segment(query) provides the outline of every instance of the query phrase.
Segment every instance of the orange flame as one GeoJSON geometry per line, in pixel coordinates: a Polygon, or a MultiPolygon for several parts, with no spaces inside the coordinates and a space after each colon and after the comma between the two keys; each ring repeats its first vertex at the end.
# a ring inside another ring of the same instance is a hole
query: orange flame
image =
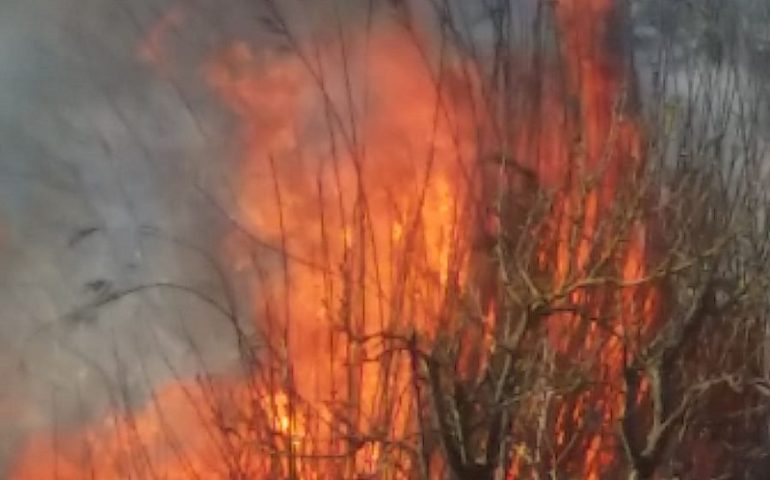
{"type": "MultiPolygon", "coordinates": [[[[407,357],[396,355],[390,360],[364,361],[379,356],[385,346],[356,341],[387,331],[407,337],[414,330],[430,339],[435,335],[446,289],[461,282],[466,272],[461,268],[464,244],[457,227],[464,193],[469,189],[461,174],[476,153],[471,138],[473,117],[467,105],[450,98],[451,90],[468,88],[457,75],[438,80],[432,77],[419,53],[405,36],[386,31],[369,38],[367,57],[378,61],[344,68],[358,69],[359,81],[371,93],[364,99],[326,98],[337,94],[342,78],[328,76],[318,85],[299,60],[257,57],[242,45],[236,45],[211,67],[208,77],[242,119],[247,147],[239,199],[245,224],[268,241],[303,259],[290,265],[286,278],[273,277],[273,284],[260,286],[260,298],[267,291],[290,298],[272,326],[274,343],[284,348],[293,373],[291,382],[301,397],[316,405],[334,400],[354,403],[358,410],[351,428],[365,436],[384,426],[390,438],[402,438],[413,425],[412,400],[410,390],[410,363],[407,357]],[[319,124],[333,130],[318,138],[319,124]],[[356,111],[365,103],[365,114],[356,111]]],[[[358,464],[353,470],[366,471],[370,468],[358,464]]]]}
{"type": "MultiPolygon", "coordinates": [[[[397,444],[419,428],[410,358],[376,335],[385,331],[415,342],[429,342],[444,330],[459,329],[445,311],[447,295],[472,283],[475,214],[468,213],[479,195],[478,159],[482,152],[477,127],[489,121],[478,117],[479,85],[466,66],[448,64],[433,72],[404,33],[387,28],[367,36],[365,55],[342,54],[333,47],[317,48],[315,57],[287,57],[234,44],[206,68],[207,79],[236,114],[243,132],[244,156],[236,187],[241,222],[247,229],[284,252],[274,258],[254,255],[254,248],[236,233],[226,242],[236,268],[255,267],[271,271],[253,297],[270,305],[256,322],[282,369],[263,386],[251,378],[204,388],[205,384],[176,384],[160,392],[146,410],[120,416],[75,434],[63,445],[33,439],[20,458],[13,479],[49,478],[53,468],[62,479],[95,477],[220,478],[400,478],[396,467],[410,464],[411,457],[370,439],[385,437],[397,444]],[[179,440],[182,452],[174,451],[169,436],[179,440]],[[355,437],[354,455],[347,455],[355,437]]],[[[553,220],[556,241],[554,285],[563,286],[589,267],[601,218],[615,197],[620,174],[638,169],[643,135],[634,118],[624,117],[622,105],[631,77],[607,42],[614,6],[613,0],[559,0],[555,9],[567,75],[567,92],[578,108],[565,118],[563,97],[548,91],[540,107],[542,120],[524,119],[525,123],[563,122],[542,130],[533,143],[526,129],[510,133],[512,154],[529,160],[540,184],[563,186],[553,220]],[[585,193],[580,174],[597,174],[600,180],[585,193]],[[577,245],[573,242],[575,218],[580,222],[577,245]],[[578,136],[577,149],[565,132],[578,136]]],[[[565,448],[572,429],[596,406],[603,427],[612,427],[621,410],[618,379],[623,367],[623,345],[615,338],[601,344],[595,322],[586,327],[575,314],[557,314],[549,334],[555,348],[566,355],[598,355],[596,369],[607,387],[578,397],[558,412],[555,428],[556,448],[565,448]]],[[[632,287],[623,291],[622,310],[612,320],[623,335],[644,333],[655,314],[656,293],[632,287]]],[[[583,478],[598,478],[612,461],[614,442],[606,428],[580,438],[583,459],[576,463],[583,478]]],[[[628,282],[645,276],[646,250],[644,225],[639,223],[616,267],[628,282]]],[[[487,345],[496,319],[494,294],[480,306],[484,332],[470,343],[487,345]]],[[[572,302],[598,311],[602,295],[579,288],[568,295],[572,302]]],[[[485,234],[495,236],[502,221],[492,212],[481,217],[485,234]]],[[[482,360],[467,350],[461,361],[463,374],[472,375],[482,360]]],[[[520,471],[524,453],[514,455],[513,472],[520,471]]],[[[545,264],[548,251],[539,254],[545,264]]]]}
{"type": "MultiPolygon", "coordinates": [[[[556,18],[560,27],[562,55],[566,63],[568,91],[576,100],[578,114],[573,119],[576,123],[572,130],[579,135],[578,165],[590,175],[598,175],[598,180],[586,193],[584,184],[571,186],[562,202],[562,222],[559,226],[556,284],[565,284],[569,276],[585,274],[591,252],[595,251],[598,226],[613,204],[621,175],[634,176],[642,163],[642,133],[630,106],[633,100],[633,80],[627,65],[617,10],[622,7],[612,0],[559,0],[556,5],[556,18]],[[575,216],[583,221],[576,249],[571,238],[575,216]]],[[[555,344],[566,353],[590,352],[598,357],[599,383],[604,385],[578,397],[575,402],[564,406],[557,421],[558,443],[566,445],[566,424],[578,425],[591,409],[599,412],[601,429],[582,440],[585,450],[578,449],[583,478],[598,479],[617,455],[618,447],[613,429],[623,411],[622,376],[627,357],[640,347],[639,341],[647,336],[656,316],[657,294],[651,287],[631,286],[622,289],[618,303],[622,308],[609,323],[616,334],[600,345],[596,322],[591,324],[582,343],[574,341],[577,333],[582,331],[578,317],[566,315],[552,332],[555,344]]],[[[647,252],[645,226],[637,221],[632,228],[624,253],[617,263],[621,281],[630,285],[646,276],[647,252]]],[[[571,301],[600,313],[603,293],[595,294],[579,288],[571,294],[571,301]]]]}

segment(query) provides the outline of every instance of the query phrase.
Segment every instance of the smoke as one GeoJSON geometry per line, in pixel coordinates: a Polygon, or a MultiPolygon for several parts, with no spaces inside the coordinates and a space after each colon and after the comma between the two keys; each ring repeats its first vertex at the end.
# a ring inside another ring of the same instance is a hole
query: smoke
{"type": "MultiPolygon", "coordinates": [[[[202,250],[215,257],[221,221],[201,191],[201,184],[228,168],[227,122],[195,75],[169,77],[137,59],[137,45],[170,6],[169,2],[109,2],[85,0],[14,0],[0,4],[0,269],[0,374],[4,380],[0,395],[0,472],[25,436],[36,430],[62,429],[90,419],[109,408],[141,402],[154,385],[176,375],[188,375],[201,369],[218,370],[233,362],[236,353],[229,328],[197,298],[151,288],[86,310],[82,308],[126,289],[154,282],[178,283],[216,295],[222,290],[202,250]]],[[[163,42],[184,44],[179,69],[199,62],[201,40],[215,30],[210,26],[181,38],[172,28],[163,42]]]]}

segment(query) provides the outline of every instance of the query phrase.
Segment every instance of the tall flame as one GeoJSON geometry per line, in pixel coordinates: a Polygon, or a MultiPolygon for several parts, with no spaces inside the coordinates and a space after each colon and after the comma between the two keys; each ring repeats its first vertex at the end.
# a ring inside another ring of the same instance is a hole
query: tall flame
{"type": "MultiPolygon", "coordinates": [[[[441,318],[445,292],[462,282],[465,241],[460,230],[463,196],[469,194],[469,180],[463,176],[476,152],[472,138],[473,114],[468,105],[452,98],[471,90],[458,74],[448,71],[443,78],[434,78],[409,38],[387,29],[367,39],[367,58],[377,60],[363,65],[334,58],[334,52],[322,51],[321,55],[339,70],[348,68],[371,93],[362,99],[340,98],[340,77],[315,78],[295,59],[270,62],[236,45],[209,70],[209,79],[241,116],[247,147],[239,199],[247,226],[294,257],[284,274],[272,277],[256,294],[287,298],[280,312],[261,320],[265,335],[286,352],[283,360],[292,370],[283,384],[314,405],[351,405],[352,410],[334,412],[336,425],[318,435],[329,440],[331,452],[343,449],[345,435],[375,436],[384,432],[391,438],[404,438],[414,426],[414,402],[410,382],[412,365],[408,356],[388,352],[393,346],[378,340],[378,334],[434,336],[441,318]],[[329,130],[318,136],[319,125],[329,130]]],[[[373,461],[381,468],[389,461],[407,461],[399,454],[376,452],[375,458],[360,459],[343,468],[361,472],[373,461]]]]}
{"type": "MultiPolygon", "coordinates": [[[[351,45],[366,45],[364,53],[325,45],[294,56],[257,52],[238,42],[207,66],[207,79],[238,117],[245,149],[236,187],[241,226],[282,252],[271,256],[255,248],[252,236],[235,231],[226,241],[228,257],[237,268],[268,271],[254,291],[258,330],[268,345],[268,373],[234,381],[180,383],[161,391],[144,411],[118,415],[55,444],[31,441],[13,473],[16,479],[59,478],[209,478],[402,478],[397,472],[416,460],[399,447],[423,427],[414,360],[402,346],[405,341],[421,347],[441,336],[463,335],[460,373],[470,378],[482,367],[496,320],[496,291],[473,249],[481,236],[495,237],[501,227],[500,211],[477,212],[479,198],[492,197],[478,163],[485,153],[478,127],[492,122],[480,114],[481,88],[471,66],[446,60],[436,69],[427,64],[422,52],[403,31],[388,27],[369,32],[351,45]],[[458,325],[447,299],[474,287],[478,291],[477,312],[481,330],[458,325]]],[[[566,94],[559,93],[554,80],[548,79],[538,118],[522,119],[528,128],[511,132],[510,155],[527,160],[538,184],[557,188],[558,196],[550,221],[552,233],[538,256],[557,290],[584,276],[608,245],[596,245],[602,220],[615,200],[621,175],[638,170],[642,156],[642,132],[627,108],[632,77],[611,39],[616,4],[611,0],[559,0],[554,7],[566,77],[566,94]],[[534,143],[529,133],[534,123],[540,130],[534,143]]],[[[549,322],[549,338],[560,355],[598,359],[593,368],[603,386],[561,404],[554,427],[555,448],[568,451],[574,434],[580,447],[575,469],[585,478],[599,478],[616,453],[611,428],[622,413],[620,382],[627,345],[614,337],[603,341],[597,326],[572,313],[560,313],[549,322]],[[602,428],[577,433],[597,408],[602,428]]],[[[643,336],[655,315],[656,293],[631,286],[621,291],[621,308],[610,321],[621,337],[643,336]]],[[[637,221],[621,255],[610,262],[628,284],[646,274],[645,226],[637,221]]],[[[570,301],[596,313],[613,293],[582,287],[565,293],[570,301]]]]}
{"type": "MultiPolygon", "coordinates": [[[[622,16],[617,13],[621,6],[612,0],[558,0],[555,11],[561,37],[562,57],[565,61],[568,93],[575,99],[577,110],[570,130],[578,135],[578,147],[571,157],[568,168],[584,171],[567,190],[562,201],[562,219],[558,229],[556,283],[561,284],[588,274],[587,269],[596,264],[596,256],[611,248],[600,244],[599,224],[610,215],[617,198],[620,181],[635,176],[641,166],[643,137],[633,109],[634,84],[624,48],[622,16]],[[577,243],[573,239],[575,219],[582,221],[577,243]],[[596,177],[587,190],[584,181],[587,175],[596,177]]],[[[598,479],[619,451],[614,428],[623,413],[622,374],[628,361],[648,335],[656,317],[657,293],[648,286],[633,286],[648,274],[646,267],[648,252],[645,225],[637,219],[630,227],[631,235],[615,267],[622,282],[628,285],[620,290],[616,302],[621,307],[608,323],[615,334],[601,343],[596,322],[587,327],[581,319],[566,314],[552,331],[554,341],[562,351],[570,355],[596,355],[599,386],[562,406],[557,425],[561,447],[567,443],[566,429],[579,427],[592,412],[599,414],[601,428],[576,442],[584,448],[578,450],[584,478],[598,479]]],[[[600,317],[607,295],[618,295],[612,288],[607,291],[579,288],[569,295],[575,304],[584,305],[600,317]]]]}

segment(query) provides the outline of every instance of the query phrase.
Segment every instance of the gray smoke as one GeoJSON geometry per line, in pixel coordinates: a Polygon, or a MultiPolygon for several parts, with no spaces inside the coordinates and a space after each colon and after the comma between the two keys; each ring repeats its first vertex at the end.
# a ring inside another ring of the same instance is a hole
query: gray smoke
{"type": "Polygon", "coordinates": [[[140,402],[154,385],[176,375],[188,375],[203,368],[215,370],[231,364],[236,354],[229,327],[193,296],[153,288],[89,309],[82,308],[126,289],[155,282],[173,282],[216,295],[222,288],[203,254],[180,244],[186,242],[215,256],[223,224],[199,187],[232,166],[230,125],[191,66],[202,61],[203,41],[218,31],[213,24],[186,35],[171,30],[166,41],[170,50],[182,45],[174,69],[186,75],[160,75],[158,69],[137,61],[136,45],[171,5],[164,1],[10,0],[0,4],[0,307],[0,473],[28,433],[77,424],[118,405],[140,402]]]}

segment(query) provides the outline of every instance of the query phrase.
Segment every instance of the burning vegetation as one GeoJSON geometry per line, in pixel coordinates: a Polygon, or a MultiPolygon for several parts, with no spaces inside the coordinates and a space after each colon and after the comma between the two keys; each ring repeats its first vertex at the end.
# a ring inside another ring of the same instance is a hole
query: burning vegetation
{"type": "Polygon", "coordinates": [[[758,144],[748,96],[724,96],[720,114],[691,102],[677,120],[644,109],[631,57],[625,2],[610,0],[560,0],[540,3],[529,13],[535,30],[520,44],[515,2],[500,1],[485,11],[493,33],[490,45],[472,44],[452,3],[436,1],[431,15],[416,14],[403,2],[372,9],[367,21],[353,26],[336,23],[311,42],[297,34],[277,3],[266,1],[264,22],[281,40],[283,49],[258,49],[239,41],[216,53],[203,70],[208,83],[237,118],[242,146],[230,231],[223,242],[222,257],[235,276],[250,277],[250,323],[233,306],[222,306],[243,351],[243,374],[226,378],[203,376],[164,387],[139,411],[114,412],[100,423],[71,433],[35,438],[25,447],[11,475],[15,479],[148,478],[403,479],[646,478],[743,478],[767,453],[765,356],[768,235],[758,144]]]}

